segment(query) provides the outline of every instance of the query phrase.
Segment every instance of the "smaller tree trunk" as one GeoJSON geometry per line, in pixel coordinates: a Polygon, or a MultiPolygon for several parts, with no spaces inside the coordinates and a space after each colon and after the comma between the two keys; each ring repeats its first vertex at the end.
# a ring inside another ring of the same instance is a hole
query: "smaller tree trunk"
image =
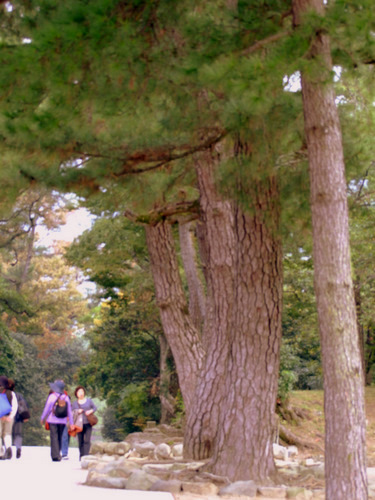
{"type": "Polygon", "coordinates": [[[160,401],[161,405],[161,416],[160,423],[165,424],[169,423],[175,414],[174,399],[170,393],[169,389],[170,387],[171,373],[167,361],[170,354],[170,349],[167,341],[164,335],[159,335],[160,355],[160,373],[159,396],[160,401]]]}
{"type": "Polygon", "coordinates": [[[225,361],[228,355],[229,346],[228,341],[229,330],[231,323],[234,300],[233,281],[233,270],[235,251],[233,216],[232,204],[219,196],[216,189],[214,177],[214,172],[218,159],[216,150],[210,150],[196,156],[195,165],[200,195],[200,216],[199,227],[200,249],[205,267],[205,275],[207,282],[207,289],[205,318],[202,336],[202,342],[206,354],[198,377],[194,401],[194,410],[186,420],[184,443],[184,456],[188,458],[203,459],[211,457],[218,430],[219,415],[222,409],[225,380],[225,361]]]}
{"type": "Polygon", "coordinates": [[[201,332],[202,327],[205,314],[205,299],[203,286],[198,273],[195,248],[192,239],[191,222],[183,223],[179,222],[179,234],[181,254],[189,291],[189,313],[192,320],[198,331],[201,332]]]}
{"type": "Polygon", "coordinates": [[[179,384],[185,405],[186,413],[189,414],[192,407],[192,403],[196,385],[197,375],[201,367],[202,361],[204,355],[199,334],[189,315],[188,307],[179,272],[174,240],[170,223],[163,221],[155,225],[146,225],[146,239],[155,288],[156,298],[160,313],[163,330],[173,355],[179,380],[179,384]]]}

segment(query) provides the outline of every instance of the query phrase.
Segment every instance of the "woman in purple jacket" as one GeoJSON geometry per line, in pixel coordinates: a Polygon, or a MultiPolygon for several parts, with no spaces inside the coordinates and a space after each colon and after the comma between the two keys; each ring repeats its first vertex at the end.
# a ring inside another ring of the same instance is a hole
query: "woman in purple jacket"
{"type": "Polygon", "coordinates": [[[61,451],[62,435],[66,425],[70,426],[73,422],[73,417],[70,399],[64,392],[65,384],[62,380],[55,380],[55,382],[49,384],[52,392],[48,396],[41,418],[41,423],[44,427],[46,421],[49,424],[50,436],[51,456],[53,461],[61,461],[61,451]]]}

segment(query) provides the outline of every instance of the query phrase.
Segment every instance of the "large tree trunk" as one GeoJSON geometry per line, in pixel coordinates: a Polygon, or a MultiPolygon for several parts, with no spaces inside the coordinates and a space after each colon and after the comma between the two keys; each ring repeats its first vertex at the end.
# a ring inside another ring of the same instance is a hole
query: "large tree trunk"
{"type": "Polygon", "coordinates": [[[201,367],[202,360],[204,355],[199,334],[189,315],[187,302],[185,297],[179,272],[174,240],[170,223],[163,221],[155,225],[146,225],[146,238],[155,288],[156,298],[159,309],[164,332],[173,355],[179,380],[179,384],[184,401],[187,415],[189,415],[194,395],[197,375],[201,367]]]}
{"type": "MultiPolygon", "coordinates": [[[[309,56],[316,65],[320,62],[320,69],[302,76],[302,90],[305,120],[305,131],[309,155],[313,233],[314,279],[321,339],[325,397],[325,421],[326,425],[325,448],[326,500],[350,499],[367,499],[365,435],[364,388],[358,341],[355,306],[351,273],[348,225],[347,195],[341,131],[330,73],[332,66],[328,36],[321,30],[312,42],[309,56]]],[[[323,0],[293,0],[293,6],[296,26],[301,23],[303,13],[308,9],[324,14],[323,0]]]]}
{"type": "Polygon", "coordinates": [[[264,480],[275,473],[272,443],[275,435],[275,410],[278,386],[280,342],[281,337],[282,289],[282,249],[277,229],[279,217],[278,192],[274,178],[262,184],[252,198],[254,213],[247,214],[237,207],[235,217],[236,248],[234,314],[229,341],[229,355],[226,362],[225,398],[222,405],[217,438],[211,467],[215,474],[223,475],[232,480],[264,480]]]}
{"type": "Polygon", "coordinates": [[[205,238],[207,289],[206,316],[204,332],[204,342],[206,356],[198,381],[194,404],[194,411],[187,420],[184,445],[185,455],[198,459],[212,456],[211,468],[215,473],[223,475],[232,480],[247,479],[263,479],[273,474],[275,470],[272,448],[272,438],[274,434],[274,417],[277,389],[281,327],[281,300],[282,294],[281,247],[278,236],[271,221],[278,221],[278,194],[274,181],[260,187],[260,193],[252,192],[252,213],[246,216],[241,209],[233,203],[223,200],[217,193],[214,180],[215,159],[213,153],[207,152],[199,157],[196,165],[201,201],[202,226],[205,230],[205,238]]]}

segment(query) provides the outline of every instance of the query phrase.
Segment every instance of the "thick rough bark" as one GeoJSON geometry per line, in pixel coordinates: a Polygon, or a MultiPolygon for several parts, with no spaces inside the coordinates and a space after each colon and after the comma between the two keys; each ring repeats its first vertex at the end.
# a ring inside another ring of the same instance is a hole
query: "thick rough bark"
{"type": "Polygon", "coordinates": [[[198,459],[212,456],[211,469],[214,473],[227,476],[231,480],[264,479],[275,472],[272,450],[272,439],[275,430],[274,415],[277,390],[281,328],[281,247],[273,227],[269,227],[269,220],[278,220],[277,193],[274,182],[262,187],[260,195],[252,192],[254,205],[252,215],[247,215],[232,203],[222,200],[216,191],[213,174],[216,158],[208,153],[199,157],[196,167],[201,198],[202,225],[205,229],[205,238],[207,289],[206,316],[204,332],[204,341],[206,356],[198,381],[194,404],[194,411],[187,420],[185,438],[185,455],[198,459]]]}
{"type": "MultiPolygon", "coordinates": [[[[305,120],[305,131],[308,147],[310,171],[315,288],[321,339],[325,397],[325,421],[326,425],[325,448],[326,500],[349,498],[358,500],[367,499],[365,439],[364,386],[359,349],[353,288],[351,276],[346,185],[341,132],[333,88],[329,80],[329,72],[332,67],[329,38],[321,31],[313,41],[309,54],[312,59],[318,59],[323,63],[320,71],[315,71],[314,79],[302,75],[302,90],[305,120]]],[[[296,26],[300,23],[302,15],[308,8],[324,14],[323,0],[293,0],[293,6],[296,26]]]]}
{"type": "Polygon", "coordinates": [[[234,302],[235,307],[232,326],[229,339],[229,353],[226,363],[225,392],[211,467],[215,474],[228,476],[230,480],[265,479],[275,474],[272,444],[275,433],[275,409],[278,385],[279,358],[281,335],[282,287],[282,252],[278,235],[271,221],[277,226],[279,213],[277,204],[278,196],[275,182],[271,179],[268,185],[261,186],[253,198],[255,214],[244,214],[238,207],[235,212],[236,256],[234,289],[235,293],[234,302]]]}
{"type": "Polygon", "coordinates": [[[164,221],[154,226],[146,225],[146,239],[154,281],[156,298],[159,309],[164,332],[173,355],[179,380],[179,384],[185,405],[186,413],[189,415],[195,390],[197,373],[199,373],[204,353],[202,347],[200,337],[189,315],[187,302],[184,293],[179,273],[177,259],[171,226],[168,222],[164,221]]]}
{"type": "Polygon", "coordinates": [[[179,223],[179,234],[181,254],[189,291],[189,313],[192,320],[198,331],[201,331],[205,314],[205,296],[203,286],[198,273],[195,248],[192,239],[192,231],[191,233],[192,222],[186,223],[179,223]]]}
{"type": "Polygon", "coordinates": [[[215,165],[218,160],[214,151],[208,151],[196,157],[196,169],[200,194],[201,218],[200,235],[202,239],[201,246],[204,250],[205,270],[207,285],[205,321],[203,331],[203,343],[206,354],[202,369],[199,375],[194,402],[194,410],[187,419],[185,428],[184,449],[184,456],[199,459],[211,457],[213,450],[213,444],[218,432],[219,413],[222,409],[226,362],[229,352],[229,334],[232,321],[232,313],[234,300],[233,274],[235,258],[235,242],[233,212],[231,203],[223,200],[217,195],[214,178],[214,171],[215,165]]]}

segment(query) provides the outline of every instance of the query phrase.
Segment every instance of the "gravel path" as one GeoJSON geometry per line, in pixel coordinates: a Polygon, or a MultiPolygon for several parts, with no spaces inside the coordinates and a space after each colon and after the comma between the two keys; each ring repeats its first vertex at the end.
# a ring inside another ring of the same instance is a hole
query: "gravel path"
{"type": "Polygon", "coordinates": [[[87,471],[81,469],[78,457],[78,448],[69,448],[69,460],[63,460],[59,462],[52,462],[49,447],[23,447],[21,459],[15,459],[15,448],[13,448],[13,458],[9,460],[0,460],[1,491],[0,499],[13,498],[19,500],[96,500],[114,500],[118,499],[127,500],[173,500],[173,495],[165,492],[148,492],[129,490],[120,490],[89,487],[82,484],[86,480],[87,471]]]}

